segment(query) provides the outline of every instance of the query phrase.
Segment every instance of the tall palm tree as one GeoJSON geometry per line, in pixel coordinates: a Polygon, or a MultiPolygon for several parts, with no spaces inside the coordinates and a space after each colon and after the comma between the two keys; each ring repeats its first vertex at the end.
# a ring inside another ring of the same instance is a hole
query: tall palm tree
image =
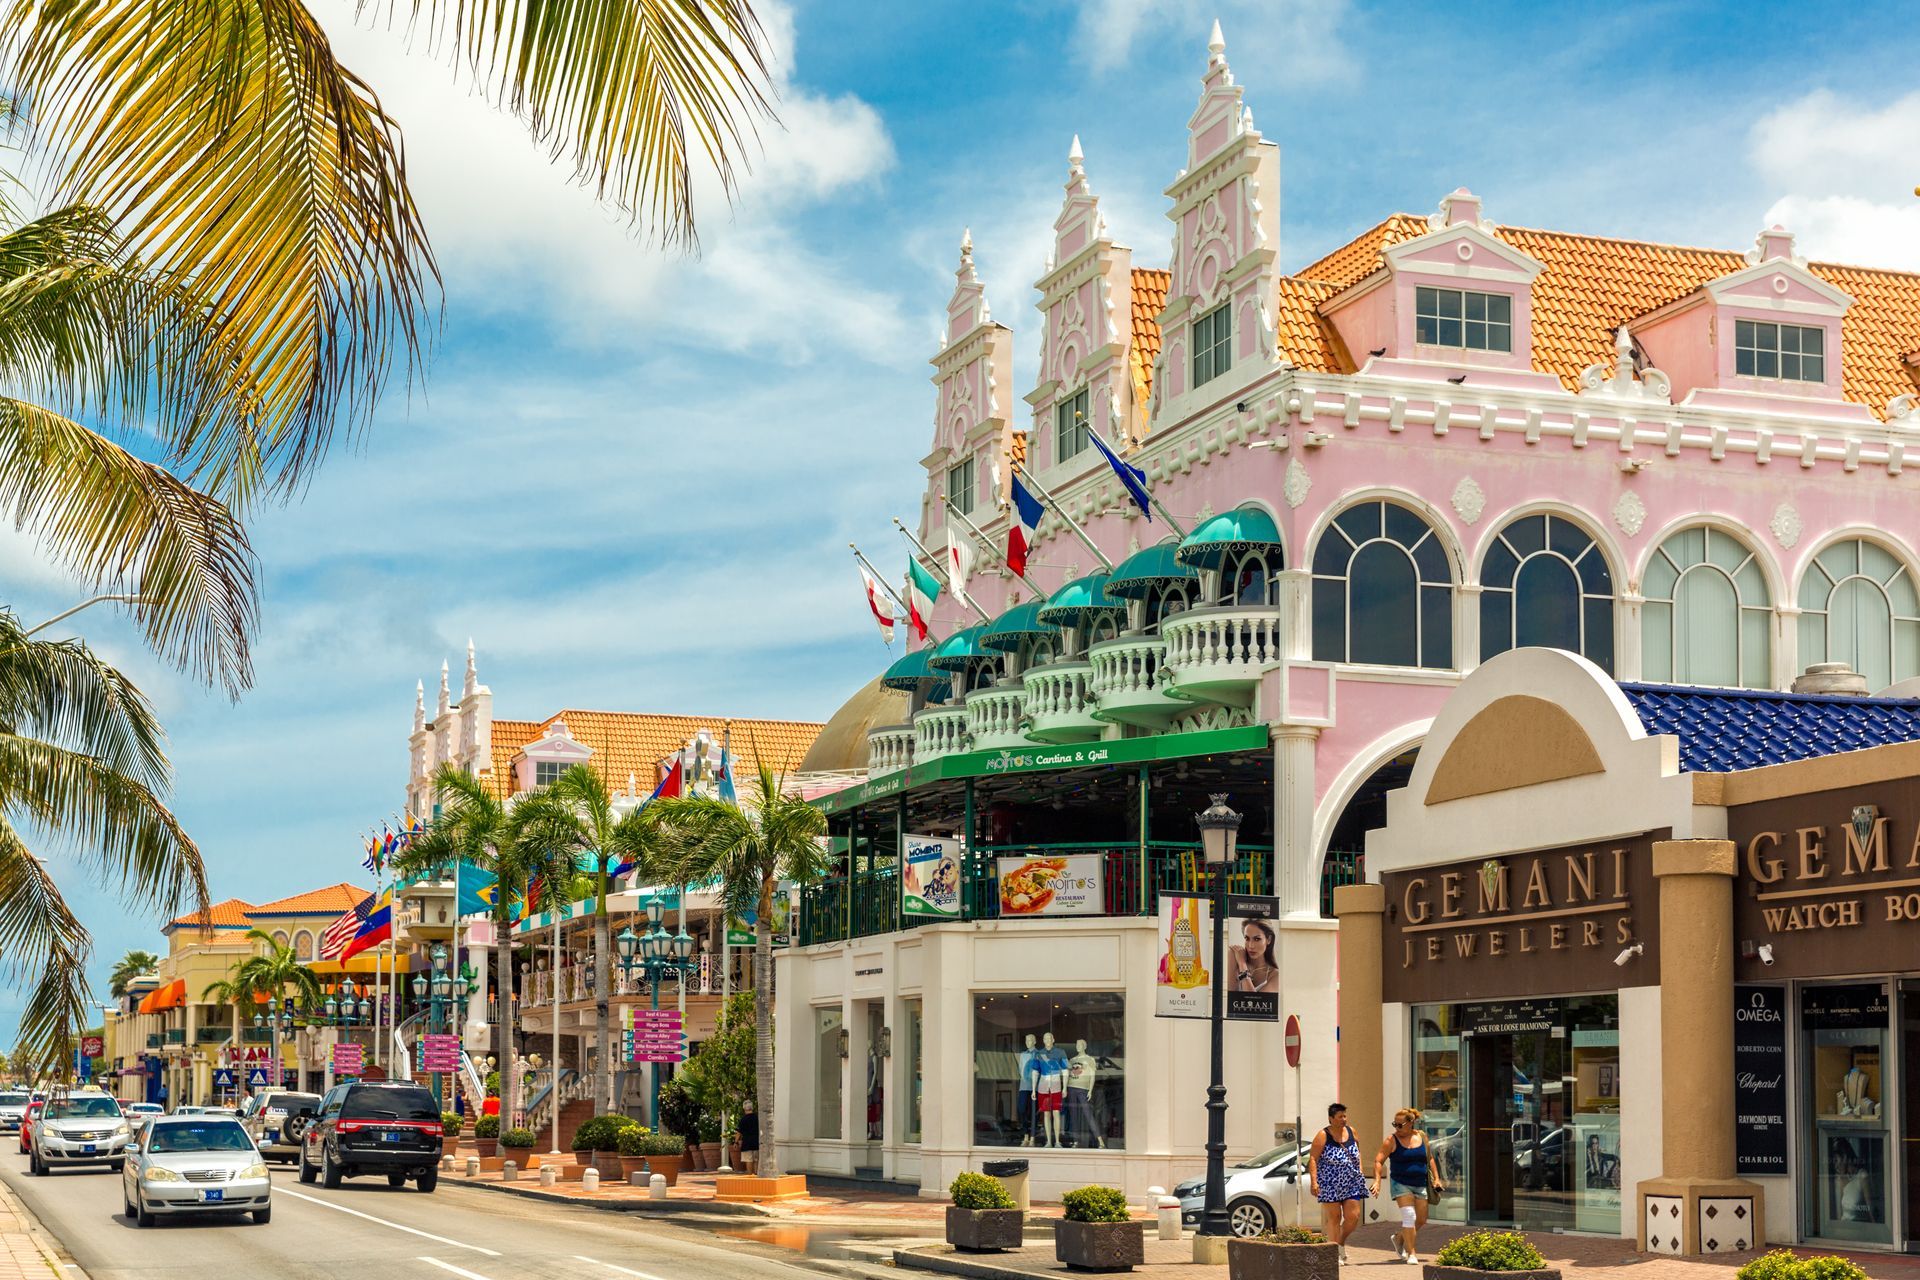
{"type": "Polygon", "coordinates": [[[50,1070],[71,1060],[74,1035],[93,1016],[85,969],[92,940],[63,897],[45,862],[29,846],[19,823],[76,856],[95,878],[119,888],[128,902],[172,914],[186,898],[204,913],[208,890],[199,851],[161,799],[171,781],[161,730],[146,699],[126,677],[79,642],[32,639],[12,613],[0,605],[0,974],[28,989],[18,1028],[21,1064],[50,1070]]]}
{"type": "Polygon", "coordinates": [[[595,919],[594,975],[596,1043],[599,1047],[601,1112],[614,1111],[614,1055],[610,1041],[611,945],[608,899],[611,868],[631,861],[638,865],[643,881],[665,869],[658,824],[643,804],[616,816],[610,792],[601,777],[584,763],[570,767],[546,788],[523,799],[515,808],[514,821],[527,839],[543,842],[579,862],[591,861],[594,869],[595,919]]]}
{"type": "Polygon", "coordinates": [[[157,972],[159,958],[152,953],[138,949],[131,949],[115,965],[109,976],[109,989],[112,996],[118,999],[126,996],[130,984],[133,980],[157,972]]]}
{"type": "Polygon", "coordinates": [[[756,911],[754,966],[756,1105],[762,1131],[762,1166],[769,1177],[779,1174],[778,1148],[774,1140],[774,1052],[772,1002],[772,926],[774,897],[782,880],[804,882],[823,874],[828,857],[820,840],[827,830],[824,813],[795,794],[787,792],[769,764],[756,751],[759,794],[753,807],[745,809],[721,800],[693,797],[661,800],[659,819],[667,833],[667,849],[677,883],[688,884],[718,879],[729,915],[756,911]]]}
{"type": "Polygon", "coordinates": [[[569,900],[574,868],[571,853],[548,842],[523,838],[508,807],[472,775],[444,764],[434,778],[441,808],[428,827],[396,854],[390,869],[395,880],[444,872],[461,861],[494,878],[493,905],[495,980],[499,1014],[494,1023],[494,1053],[499,1066],[503,1122],[510,1121],[517,1107],[519,1082],[514,1066],[511,935],[523,902],[527,910],[552,909],[569,900]]]}
{"type": "MultiPolygon", "coordinates": [[[[227,978],[208,985],[202,997],[211,1002],[230,1006],[233,1011],[233,1038],[237,1040],[241,1031],[266,998],[284,998],[310,1008],[318,1005],[325,996],[324,984],[316,974],[298,959],[294,949],[261,929],[249,929],[244,937],[259,949],[235,961],[227,978]]],[[[276,1041],[276,1060],[278,1029],[272,1033],[276,1041]]]]}

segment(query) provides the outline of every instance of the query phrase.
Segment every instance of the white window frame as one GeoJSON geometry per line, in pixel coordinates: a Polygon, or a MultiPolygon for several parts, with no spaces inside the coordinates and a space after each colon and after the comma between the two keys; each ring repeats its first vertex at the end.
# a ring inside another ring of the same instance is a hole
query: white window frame
{"type": "MultiPolygon", "coordinates": [[[[1411,670],[1457,670],[1460,658],[1453,617],[1459,597],[1454,565],[1432,521],[1416,508],[1384,498],[1365,498],[1342,509],[1328,520],[1320,541],[1337,536],[1348,548],[1339,573],[1311,572],[1311,582],[1340,582],[1343,596],[1342,632],[1339,653],[1332,661],[1350,665],[1377,665],[1360,662],[1352,656],[1354,632],[1352,565],[1366,548],[1381,543],[1402,552],[1414,572],[1414,660],[1411,670]],[[1404,544],[1390,533],[1382,532],[1357,543],[1338,522],[1347,512],[1373,505],[1398,508],[1416,518],[1425,532],[1410,544],[1404,544]],[[1444,589],[1447,593],[1446,630],[1448,664],[1430,666],[1425,662],[1428,637],[1425,622],[1425,592],[1444,589]],[[1444,583],[1424,578],[1415,552],[1430,538],[1440,546],[1447,573],[1444,583]]],[[[1315,544],[1308,565],[1317,565],[1320,543],[1315,544]]],[[[1314,652],[1319,653],[1318,635],[1312,637],[1314,652]]],[[[1311,598],[1309,602],[1310,625],[1315,612],[1311,598]]]]}
{"type": "Polygon", "coordinates": [[[1193,386],[1197,387],[1228,372],[1232,365],[1232,338],[1231,299],[1195,318],[1192,325],[1193,354],[1192,359],[1193,386]]]}
{"type": "Polygon", "coordinates": [[[1088,388],[1082,387],[1077,391],[1058,400],[1055,405],[1055,464],[1064,462],[1091,448],[1090,397],[1088,388]]]}
{"type": "Polygon", "coordinates": [[[1715,572],[1731,582],[1737,611],[1733,624],[1736,688],[1771,688],[1771,635],[1774,611],[1770,585],[1762,568],[1756,573],[1761,599],[1752,601],[1741,583],[1741,574],[1750,565],[1759,566],[1758,553],[1735,535],[1710,525],[1693,525],[1672,531],[1655,550],[1642,579],[1644,594],[1642,625],[1643,660],[1657,649],[1654,629],[1664,617],[1667,675],[1657,681],[1679,685],[1704,685],[1692,672],[1681,672],[1678,615],[1683,591],[1690,575],[1715,572]],[[1702,560],[1683,566],[1670,550],[1682,537],[1697,531],[1704,534],[1702,560]],[[1657,595],[1646,586],[1654,560],[1664,558],[1677,574],[1666,595],[1657,595]],[[1715,561],[1712,548],[1716,540],[1726,541],[1745,554],[1731,569],[1715,561]],[[1747,636],[1748,614],[1761,615],[1759,655],[1750,654],[1747,636]],[[1757,674],[1749,676],[1750,658],[1757,674]]]}
{"type": "Polygon", "coordinates": [[[550,785],[569,769],[573,761],[550,761],[536,760],[533,785],[536,789],[550,785]],[[542,780],[542,771],[548,772],[549,776],[542,780]]]}
{"type": "Polygon", "coordinates": [[[1767,380],[1821,384],[1825,382],[1825,327],[1735,317],[1736,375],[1767,380]],[[1818,376],[1807,376],[1809,366],[1818,376]],[[1762,372],[1763,367],[1771,368],[1771,372],[1762,372]],[[1787,350],[1790,340],[1794,350],[1787,350]],[[1813,350],[1808,349],[1809,337],[1813,350]]]}
{"type": "Polygon", "coordinates": [[[1511,355],[1513,347],[1513,298],[1511,294],[1420,285],[1415,288],[1415,332],[1417,345],[1511,355]],[[1461,340],[1455,343],[1444,340],[1441,326],[1451,323],[1459,326],[1461,340]],[[1421,336],[1421,322],[1433,321],[1433,336],[1421,336]],[[1458,310],[1451,315],[1446,312],[1445,299],[1456,299],[1458,310]],[[1505,310],[1505,319],[1492,318],[1496,302],[1505,310]],[[1481,313],[1477,318],[1471,314],[1477,305],[1481,313]],[[1431,298],[1433,305],[1430,310],[1427,304],[1431,298]]]}
{"type": "MultiPolygon", "coordinates": [[[[1591,602],[1605,600],[1611,605],[1617,600],[1617,592],[1597,593],[1588,591],[1579,566],[1591,556],[1598,558],[1607,570],[1609,582],[1613,581],[1612,569],[1594,536],[1577,522],[1551,512],[1535,512],[1517,517],[1502,527],[1495,538],[1515,559],[1511,575],[1504,585],[1492,583],[1485,576],[1486,556],[1482,557],[1482,598],[1492,593],[1508,596],[1507,630],[1498,649],[1489,648],[1490,636],[1482,626],[1480,658],[1482,662],[1516,647],[1521,605],[1518,584],[1528,562],[1537,557],[1548,556],[1559,560],[1569,568],[1580,587],[1578,616],[1580,651],[1583,656],[1597,662],[1592,653],[1586,606],[1591,602]],[[1506,538],[1512,527],[1535,515],[1543,516],[1546,522],[1542,548],[1523,554],[1506,538]],[[1556,521],[1577,531],[1587,542],[1586,550],[1571,558],[1552,546],[1553,526],[1556,521]]],[[[1610,608],[1607,637],[1610,660],[1604,665],[1611,671],[1618,663],[1617,640],[1614,634],[1615,609],[1610,608]]]]}
{"type": "Polygon", "coordinates": [[[1904,558],[1886,544],[1863,537],[1842,538],[1825,547],[1807,563],[1796,598],[1800,608],[1800,666],[1827,661],[1848,661],[1855,671],[1866,674],[1857,652],[1835,656],[1832,629],[1832,600],[1848,582],[1861,581],[1880,594],[1887,607],[1889,668],[1886,685],[1920,674],[1920,668],[1909,669],[1900,663],[1900,638],[1903,627],[1920,630],[1920,608],[1904,613],[1894,600],[1894,584],[1904,581],[1909,593],[1915,589],[1915,574],[1904,558]],[[1821,559],[1848,545],[1861,549],[1855,552],[1856,571],[1838,576],[1821,559]],[[1863,550],[1869,546],[1887,556],[1895,566],[1893,572],[1882,578],[1865,570],[1863,550]]]}
{"type": "Polygon", "coordinates": [[[964,515],[970,515],[974,509],[977,486],[974,458],[970,456],[948,468],[946,474],[946,495],[949,505],[964,515]]]}

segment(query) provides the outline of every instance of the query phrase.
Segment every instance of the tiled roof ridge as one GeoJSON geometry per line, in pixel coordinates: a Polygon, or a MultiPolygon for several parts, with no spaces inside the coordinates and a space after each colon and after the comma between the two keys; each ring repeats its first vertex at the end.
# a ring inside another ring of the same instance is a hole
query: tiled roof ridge
{"type": "Polygon", "coordinates": [[[1719,686],[1699,686],[1637,681],[1619,681],[1618,686],[1623,692],[1787,701],[1822,704],[1843,704],[1849,706],[1887,706],[1920,710],[1920,697],[1890,697],[1879,695],[1821,694],[1765,689],[1753,689],[1719,686]]]}
{"type": "Polygon", "coordinates": [[[555,713],[543,721],[533,722],[546,727],[570,714],[587,715],[601,715],[633,719],[674,720],[694,720],[718,724],[731,723],[780,724],[806,727],[824,725],[825,721],[795,720],[768,717],[742,716],[710,716],[697,713],[608,711],[584,707],[569,707],[555,713]]]}

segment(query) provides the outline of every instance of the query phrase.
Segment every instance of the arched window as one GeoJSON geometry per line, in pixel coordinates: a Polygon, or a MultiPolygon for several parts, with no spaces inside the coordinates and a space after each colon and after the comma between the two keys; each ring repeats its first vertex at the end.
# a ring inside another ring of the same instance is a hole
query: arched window
{"type": "Polygon", "coordinates": [[[275,930],[271,935],[273,943],[277,946],[287,946],[289,943],[289,937],[285,930],[275,930]]]}
{"type": "Polygon", "coordinates": [[[1613,585],[1607,561],[1592,538],[1577,525],[1561,517],[1542,514],[1518,518],[1501,530],[1488,550],[1482,572],[1481,615],[1481,659],[1486,659],[1513,648],[1532,646],[1559,648],[1583,655],[1611,674],[1613,667],[1613,585]]]}
{"type": "Polygon", "coordinates": [[[1230,557],[1222,568],[1216,600],[1221,605],[1263,606],[1276,603],[1275,578],[1282,566],[1281,557],[1250,549],[1230,557]]]}
{"type": "Polygon", "coordinates": [[[296,933],[293,942],[296,958],[303,961],[309,961],[314,959],[314,936],[308,931],[303,929],[296,933]]]}
{"type": "Polygon", "coordinates": [[[1320,539],[1313,560],[1313,607],[1314,659],[1322,661],[1443,668],[1452,667],[1452,582],[1448,559],[1437,535],[1418,514],[1394,503],[1375,501],[1359,505],[1338,516],[1320,539]]]}
{"type": "Polygon", "coordinates": [[[1876,691],[1920,673],[1920,596],[1909,568],[1883,546],[1861,539],[1849,539],[1825,548],[1806,569],[1799,590],[1801,663],[1844,662],[1867,677],[1869,688],[1876,691]]]}
{"type": "Polygon", "coordinates": [[[1192,579],[1164,583],[1154,588],[1144,600],[1143,629],[1146,634],[1157,634],[1161,622],[1167,617],[1191,608],[1197,592],[1197,582],[1192,579]]]}
{"type": "Polygon", "coordinates": [[[1673,533],[1655,552],[1645,573],[1643,616],[1643,677],[1648,680],[1701,685],[1760,688],[1770,687],[1770,630],[1772,603],[1764,574],[1754,553],[1732,536],[1713,528],[1693,527],[1673,533]]]}

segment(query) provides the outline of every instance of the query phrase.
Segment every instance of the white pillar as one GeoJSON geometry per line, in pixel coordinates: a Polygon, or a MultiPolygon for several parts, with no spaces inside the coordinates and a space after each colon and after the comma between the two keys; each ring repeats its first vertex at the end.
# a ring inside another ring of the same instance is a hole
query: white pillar
{"type": "Polygon", "coordinates": [[[1619,605],[1616,614],[1618,621],[1615,654],[1615,677],[1623,681],[1638,681],[1644,679],[1643,622],[1643,606],[1646,598],[1638,594],[1624,592],[1618,597],[1619,605]]]}
{"type": "Polygon", "coordinates": [[[1482,650],[1480,631],[1480,598],[1483,588],[1478,582],[1460,585],[1456,594],[1455,638],[1453,657],[1453,666],[1464,674],[1473,670],[1479,663],[1482,650]]]}
{"type": "Polygon", "coordinates": [[[1281,609],[1281,643],[1283,656],[1288,660],[1307,661],[1312,658],[1312,643],[1311,572],[1305,568],[1288,568],[1276,575],[1277,598],[1281,609]]]}
{"type": "Polygon", "coordinates": [[[1277,724],[1269,727],[1274,751],[1274,804],[1275,822],[1274,883],[1283,916],[1319,918],[1320,857],[1313,838],[1315,806],[1315,755],[1319,727],[1277,724]]]}

